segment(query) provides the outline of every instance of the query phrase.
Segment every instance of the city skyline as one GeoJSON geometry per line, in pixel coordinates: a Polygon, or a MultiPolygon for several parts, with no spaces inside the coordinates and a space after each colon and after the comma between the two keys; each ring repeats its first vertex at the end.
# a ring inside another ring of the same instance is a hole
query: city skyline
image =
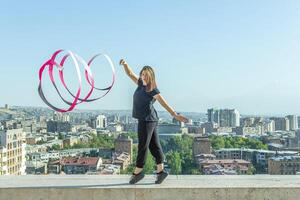
{"type": "MultiPolygon", "coordinates": [[[[79,112],[118,112],[120,111],[129,112],[131,116],[132,109],[131,108],[125,109],[89,109],[77,108],[70,112],[66,112],[66,113],[79,112]]],[[[268,113],[264,114],[254,113],[253,114],[249,113],[240,113],[241,117],[283,117],[289,115],[291,115],[300,116],[300,114],[293,113],[289,113],[267,114],[268,113]]],[[[0,104],[0,109],[5,109],[5,108],[7,105],[9,109],[12,108],[32,108],[36,109],[37,108],[46,109],[50,110],[54,112],[58,112],[54,110],[45,105],[38,106],[22,105],[14,105],[4,104],[2,107],[0,104]]],[[[192,111],[179,111],[179,113],[193,113],[197,114],[206,115],[207,117],[207,110],[210,109],[220,109],[239,110],[234,107],[229,107],[231,108],[225,107],[211,107],[202,112],[192,111]]],[[[168,112],[169,111],[156,109],[158,112],[168,114],[168,112]]]]}
{"type": "MultiPolygon", "coordinates": [[[[28,2],[3,2],[0,9],[0,24],[3,29],[0,34],[1,72],[0,86],[1,94],[0,105],[40,106],[46,107],[40,99],[37,92],[38,80],[38,69],[54,50],[61,48],[70,49],[86,58],[100,51],[107,53],[111,56],[116,67],[116,84],[110,93],[104,98],[98,101],[84,105],[79,105],[78,109],[110,110],[131,109],[133,93],[136,87],[118,64],[119,59],[125,58],[137,75],[144,64],[154,66],[159,89],[168,102],[175,110],[204,113],[210,107],[227,108],[236,108],[241,114],[258,115],[284,115],[293,114],[300,115],[300,95],[298,91],[300,85],[299,72],[299,36],[300,2],[292,1],[285,3],[279,1],[225,2],[210,2],[196,1],[182,2],[166,1],[162,2],[156,1],[150,3],[129,1],[124,3],[120,1],[105,3],[93,1],[89,3],[73,3],[59,2],[60,8],[56,6],[58,2],[44,3],[28,2]]],[[[103,80],[100,85],[109,81],[110,73],[109,68],[94,67],[92,72],[103,75],[98,79],[103,80]]],[[[165,110],[156,102],[155,107],[160,111],[165,110]]],[[[54,91],[46,86],[45,91],[50,94],[54,91]]]]}

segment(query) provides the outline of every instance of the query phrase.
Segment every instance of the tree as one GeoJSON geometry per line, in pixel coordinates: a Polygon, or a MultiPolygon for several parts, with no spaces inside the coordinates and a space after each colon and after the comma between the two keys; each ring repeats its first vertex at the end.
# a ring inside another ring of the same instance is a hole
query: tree
{"type": "Polygon", "coordinates": [[[85,143],[80,142],[75,144],[71,147],[75,149],[84,148],[88,148],[89,146],[89,145],[85,143]]]}
{"type": "Polygon", "coordinates": [[[247,175],[252,175],[256,173],[256,171],[255,167],[251,164],[250,163],[248,170],[247,171],[247,175]]]}
{"type": "Polygon", "coordinates": [[[171,174],[177,174],[175,175],[181,174],[182,168],[180,154],[178,152],[174,151],[170,151],[169,153],[168,151],[167,157],[168,165],[170,166],[171,170],[171,174]]]}
{"type": "Polygon", "coordinates": [[[194,161],[192,150],[193,149],[189,149],[188,151],[181,152],[179,153],[181,158],[182,172],[182,174],[191,174],[191,170],[196,167],[196,165],[194,161]]]}
{"type": "Polygon", "coordinates": [[[64,137],[62,133],[60,132],[58,136],[59,141],[60,140],[64,139],[64,137]]]}
{"type": "Polygon", "coordinates": [[[152,174],[155,168],[156,164],[154,160],[152,155],[151,155],[149,151],[148,152],[148,153],[145,164],[143,170],[145,174],[152,174]]]}
{"type": "Polygon", "coordinates": [[[223,148],[225,148],[225,143],[224,138],[216,136],[214,136],[210,138],[212,141],[212,145],[213,149],[218,149],[216,150],[223,148]]]}
{"type": "Polygon", "coordinates": [[[53,145],[52,146],[52,150],[60,150],[61,149],[60,145],[56,144],[55,144],[53,145]]]}
{"type": "Polygon", "coordinates": [[[267,150],[267,145],[258,139],[249,138],[235,137],[231,137],[215,136],[211,136],[209,137],[212,142],[212,147],[217,150],[223,148],[240,148],[244,147],[245,148],[258,149],[262,149],[267,150]]]}

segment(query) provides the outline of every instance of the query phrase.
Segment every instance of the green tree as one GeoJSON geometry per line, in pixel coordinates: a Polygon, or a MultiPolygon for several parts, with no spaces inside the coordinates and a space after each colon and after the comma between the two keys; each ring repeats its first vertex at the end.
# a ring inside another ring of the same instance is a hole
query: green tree
{"type": "Polygon", "coordinates": [[[53,145],[52,146],[52,150],[60,150],[61,149],[60,145],[56,144],[55,144],[53,145]]]}
{"type": "Polygon", "coordinates": [[[252,175],[256,173],[256,171],[255,167],[251,164],[250,163],[248,170],[247,171],[247,175],[252,175]]]}
{"type": "Polygon", "coordinates": [[[182,168],[180,154],[178,152],[174,151],[170,151],[169,153],[168,151],[167,158],[169,167],[170,165],[171,170],[171,174],[177,174],[175,175],[181,174],[182,168]]]}
{"type": "Polygon", "coordinates": [[[64,137],[62,133],[60,132],[58,136],[59,141],[60,140],[64,139],[64,137]]]}
{"type": "Polygon", "coordinates": [[[212,140],[211,144],[212,144],[213,149],[218,149],[216,150],[223,148],[225,148],[225,143],[224,138],[215,136],[214,136],[210,138],[212,140]]]}
{"type": "Polygon", "coordinates": [[[88,148],[89,146],[89,144],[80,142],[75,144],[71,147],[75,149],[84,148],[88,148]]]}
{"type": "Polygon", "coordinates": [[[233,148],[234,146],[233,144],[232,146],[232,141],[229,139],[225,139],[224,142],[225,148],[233,148]]]}
{"type": "Polygon", "coordinates": [[[155,169],[156,164],[154,160],[152,155],[151,155],[149,151],[148,152],[148,153],[145,164],[143,170],[145,174],[152,174],[155,169]]]}
{"type": "Polygon", "coordinates": [[[189,149],[189,150],[182,152],[178,153],[180,154],[182,169],[182,174],[191,174],[191,170],[196,167],[196,166],[193,155],[192,150],[193,149],[189,149]]]}
{"type": "Polygon", "coordinates": [[[138,140],[138,136],[136,132],[125,132],[121,134],[126,137],[130,137],[133,141],[137,141],[138,140]]]}
{"type": "Polygon", "coordinates": [[[240,148],[245,147],[243,148],[260,149],[268,150],[267,145],[258,139],[251,138],[233,137],[214,136],[210,136],[209,138],[210,138],[212,145],[213,149],[217,149],[216,150],[223,148],[240,148]]]}

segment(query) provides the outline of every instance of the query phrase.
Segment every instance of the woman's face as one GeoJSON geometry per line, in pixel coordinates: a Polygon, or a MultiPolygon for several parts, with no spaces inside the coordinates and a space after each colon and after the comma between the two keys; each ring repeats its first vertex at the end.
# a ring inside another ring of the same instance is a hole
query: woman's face
{"type": "Polygon", "coordinates": [[[148,83],[146,81],[146,73],[143,71],[141,75],[141,79],[142,79],[144,83],[148,83]]]}

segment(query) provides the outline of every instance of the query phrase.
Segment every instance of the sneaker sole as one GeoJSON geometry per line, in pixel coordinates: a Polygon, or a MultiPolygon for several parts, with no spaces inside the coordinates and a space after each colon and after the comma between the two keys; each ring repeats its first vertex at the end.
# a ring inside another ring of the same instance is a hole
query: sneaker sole
{"type": "Polygon", "coordinates": [[[135,184],[141,180],[146,176],[144,174],[139,176],[133,181],[130,181],[129,184],[135,184]]]}
{"type": "Polygon", "coordinates": [[[166,172],[165,174],[163,174],[159,181],[155,181],[155,184],[160,184],[165,180],[168,175],[166,172]]]}

